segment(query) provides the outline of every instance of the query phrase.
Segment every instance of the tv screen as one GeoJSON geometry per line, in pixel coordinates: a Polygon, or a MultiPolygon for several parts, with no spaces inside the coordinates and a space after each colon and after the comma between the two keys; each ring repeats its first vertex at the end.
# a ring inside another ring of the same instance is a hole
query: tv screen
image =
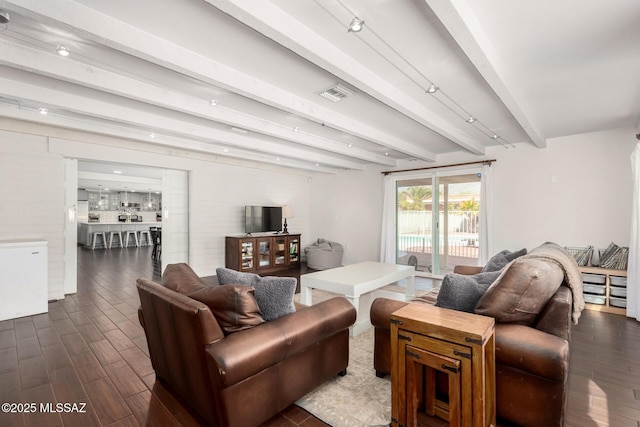
{"type": "Polygon", "coordinates": [[[245,206],[245,231],[247,234],[261,232],[281,231],[282,227],[282,207],[256,206],[245,206]]]}

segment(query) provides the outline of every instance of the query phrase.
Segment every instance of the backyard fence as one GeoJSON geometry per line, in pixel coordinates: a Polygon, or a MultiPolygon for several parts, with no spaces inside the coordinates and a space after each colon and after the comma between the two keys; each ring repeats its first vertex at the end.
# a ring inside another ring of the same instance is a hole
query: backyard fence
{"type": "MultiPolygon", "coordinates": [[[[444,233],[439,238],[439,253],[444,255],[445,247],[448,255],[473,258],[477,258],[478,254],[479,222],[479,211],[448,211],[446,219],[447,232],[447,242],[444,241],[444,233]]],[[[433,213],[429,211],[398,211],[397,223],[398,251],[425,253],[433,253],[432,231],[433,219],[433,213]]],[[[444,212],[440,212],[439,221],[441,228],[445,226],[444,212]]]]}

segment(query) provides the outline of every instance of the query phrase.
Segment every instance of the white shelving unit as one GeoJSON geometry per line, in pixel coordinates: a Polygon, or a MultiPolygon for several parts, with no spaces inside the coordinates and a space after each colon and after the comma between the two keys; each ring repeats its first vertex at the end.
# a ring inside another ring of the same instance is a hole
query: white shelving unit
{"type": "MultiPolygon", "coordinates": [[[[584,279],[585,275],[603,276],[602,284],[604,287],[604,294],[599,295],[593,294],[594,300],[602,301],[602,304],[587,303],[586,306],[587,309],[623,315],[626,315],[626,308],[620,307],[621,303],[626,302],[626,287],[619,286],[615,286],[615,283],[623,282],[627,275],[627,270],[621,270],[609,269],[594,267],[579,267],[584,279]],[[612,277],[614,283],[612,286],[612,277]]],[[[589,283],[589,280],[584,280],[585,285],[589,283]]],[[[590,296],[590,294],[584,294],[590,296]]]]}

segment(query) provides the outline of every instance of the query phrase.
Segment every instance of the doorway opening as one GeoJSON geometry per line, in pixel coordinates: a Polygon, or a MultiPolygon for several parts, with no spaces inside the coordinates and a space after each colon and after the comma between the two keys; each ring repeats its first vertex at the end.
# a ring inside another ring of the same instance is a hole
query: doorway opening
{"type": "MultiPolygon", "coordinates": [[[[92,229],[99,226],[106,234],[124,227],[134,228],[139,232],[147,229],[149,238],[151,228],[162,229],[162,256],[153,256],[156,252],[152,241],[145,247],[133,245],[120,249],[114,249],[122,244],[113,244],[111,250],[120,250],[123,256],[132,255],[133,251],[149,253],[149,262],[159,264],[155,267],[161,272],[168,263],[188,262],[188,172],[156,167],[90,160],[65,159],[65,201],[68,219],[65,231],[65,294],[75,293],[77,289],[77,278],[82,273],[78,264],[78,250],[92,250],[92,229]]],[[[108,249],[107,239],[103,236],[99,250],[96,246],[95,251],[108,249]]],[[[103,257],[106,261],[114,257],[103,257]]]]}

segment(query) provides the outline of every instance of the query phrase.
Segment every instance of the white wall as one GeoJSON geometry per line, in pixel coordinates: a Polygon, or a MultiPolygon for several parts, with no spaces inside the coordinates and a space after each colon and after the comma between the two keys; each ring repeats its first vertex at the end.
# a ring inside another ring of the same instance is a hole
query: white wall
{"type": "Polygon", "coordinates": [[[625,246],[629,245],[631,219],[631,200],[632,182],[630,156],[636,142],[633,129],[629,128],[551,139],[546,149],[536,149],[530,146],[522,146],[497,153],[494,175],[496,200],[495,209],[495,244],[493,249],[526,247],[530,248],[549,240],[565,246],[580,246],[593,245],[602,249],[612,242],[625,246]]]}
{"type": "Polygon", "coordinates": [[[64,180],[64,157],[146,165],[169,169],[189,171],[189,211],[190,233],[189,238],[190,264],[198,274],[203,276],[215,274],[215,269],[224,265],[224,236],[244,233],[244,205],[291,205],[296,216],[288,221],[290,233],[302,233],[302,246],[311,241],[309,226],[310,174],[302,171],[233,160],[202,154],[150,146],[146,144],[57,129],[21,122],[1,119],[0,126],[8,130],[0,130],[0,239],[41,238],[49,242],[49,299],[63,298],[63,260],[64,194],[62,184],[64,180]]]}
{"type": "MultiPolygon", "coordinates": [[[[592,245],[603,248],[612,242],[626,247],[629,243],[631,204],[631,187],[630,155],[636,143],[634,128],[625,128],[560,138],[550,140],[547,148],[539,149],[527,144],[507,149],[500,147],[489,149],[483,159],[497,159],[493,165],[495,192],[494,210],[495,214],[494,252],[505,248],[514,250],[525,247],[530,249],[546,241],[553,241],[564,246],[581,246],[592,245]]],[[[314,236],[334,239],[346,245],[345,264],[367,260],[379,260],[379,251],[383,179],[379,169],[363,172],[347,172],[332,176],[314,178],[312,186],[312,232],[314,236]]],[[[470,155],[443,156],[438,163],[430,164],[407,163],[398,169],[440,165],[480,160],[470,155]]]]}
{"type": "Polygon", "coordinates": [[[363,172],[349,171],[333,175],[317,176],[313,178],[311,189],[311,234],[314,239],[323,238],[341,243],[345,246],[343,261],[344,265],[369,260],[379,261],[380,233],[381,229],[383,198],[383,176],[380,168],[372,167],[363,172]]]}
{"type": "Polygon", "coordinates": [[[37,238],[48,242],[48,278],[49,288],[48,299],[60,299],[64,294],[63,268],[64,244],[63,240],[65,215],[64,208],[64,165],[62,156],[47,152],[47,139],[43,137],[0,131],[0,240],[37,238]]]}
{"type": "MultiPolygon", "coordinates": [[[[312,178],[305,172],[213,157],[118,140],[0,119],[0,125],[9,131],[0,131],[0,239],[39,238],[49,241],[49,299],[62,298],[63,286],[64,157],[139,164],[189,171],[190,235],[190,263],[199,275],[212,275],[217,267],[224,265],[224,236],[243,233],[243,205],[290,204],[296,216],[289,221],[289,231],[302,233],[302,247],[320,237],[341,242],[346,246],[344,264],[379,259],[379,253],[383,179],[380,168],[370,168],[363,172],[350,171],[332,175],[317,174],[312,178]]],[[[635,129],[629,128],[554,139],[545,150],[522,145],[514,149],[497,148],[489,150],[485,158],[494,158],[496,227],[495,248],[531,248],[547,240],[570,246],[593,245],[604,248],[611,241],[621,245],[629,244],[631,178],[629,157],[635,145],[635,129]]],[[[471,156],[450,156],[439,163],[478,160],[471,156]]],[[[414,162],[403,167],[417,167],[414,162]]]]}

